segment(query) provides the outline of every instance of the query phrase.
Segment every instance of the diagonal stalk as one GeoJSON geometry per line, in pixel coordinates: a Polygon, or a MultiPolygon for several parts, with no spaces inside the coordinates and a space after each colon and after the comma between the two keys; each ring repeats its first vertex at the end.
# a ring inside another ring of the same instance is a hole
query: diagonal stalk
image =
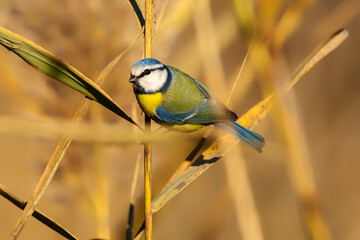
{"type": "MultiPolygon", "coordinates": [[[[48,217],[44,214],[41,212],[37,210],[35,210],[32,214],[33,217],[47,226],[61,235],[65,238],[71,240],[77,240],[77,238],[66,229],[59,224],[55,221],[48,217]]],[[[0,185],[0,195],[11,202],[12,203],[19,208],[23,210],[24,210],[27,204],[28,203],[24,201],[19,198],[10,192],[6,187],[1,184],[0,185]]]]}

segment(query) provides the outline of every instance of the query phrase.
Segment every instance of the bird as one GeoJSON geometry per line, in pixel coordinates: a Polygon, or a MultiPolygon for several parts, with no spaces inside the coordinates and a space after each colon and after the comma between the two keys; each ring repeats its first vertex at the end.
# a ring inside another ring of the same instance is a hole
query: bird
{"type": "Polygon", "coordinates": [[[174,67],[164,64],[153,58],[145,58],[135,63],[131,69],[129,82],[132,83],[134,93],[141,110],[150,118],[160,125],[168,129],[181,132],[190,132],[198,130],[206,126],[212,126],[223,129],[235,136],[260,153],[261,153],[266,140],[258,134],[244,127],[235,121],[238,119],[237,114],[230,110],[211,92],[202,84],[184,72],[174,67]]]}

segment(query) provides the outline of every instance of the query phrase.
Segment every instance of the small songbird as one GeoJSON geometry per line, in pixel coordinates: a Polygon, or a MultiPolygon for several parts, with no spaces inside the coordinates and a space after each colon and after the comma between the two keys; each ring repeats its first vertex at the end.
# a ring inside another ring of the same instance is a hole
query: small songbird
{"type": "Polygon", "coordinates": [[[212,93],[203,85],[179,69],[163,64],[156,59],[148,58],[139,61],[134,64],[131,70],[131,75],[129,80],[133,85],[134,92],[139,105],[143,112],[157,123],[165,127],[176,131],[189,132],[194,131],[209,125],[221,128],[226,130],[247,144],[258,152],[261,152],[264,145],[264,138],[234,121],[238,118],[235,113],[231,111],[212,93]]]}

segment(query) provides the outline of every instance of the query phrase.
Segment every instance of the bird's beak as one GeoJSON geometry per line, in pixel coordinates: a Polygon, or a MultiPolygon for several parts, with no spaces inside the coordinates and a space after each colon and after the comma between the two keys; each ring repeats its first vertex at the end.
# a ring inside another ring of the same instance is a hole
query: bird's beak
{"type": "Polygon", "coordinates": [[[129,80],[130,83],[133,83],[137,81],[137,78],[135,76],[131,76],[129,80]]]}

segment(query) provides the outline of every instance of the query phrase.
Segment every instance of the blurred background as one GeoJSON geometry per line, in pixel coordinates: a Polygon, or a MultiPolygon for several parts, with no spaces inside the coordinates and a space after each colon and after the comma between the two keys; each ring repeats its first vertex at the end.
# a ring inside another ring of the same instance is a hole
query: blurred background
{"type": "MultiPolygon", "coordinates": [[[[295,69],[318,44],[339,29],[345,27],[350,33],[348,40],[307,74],[295,87],[282,97],[274,109],[254,130],[266,138],[266,144],[261,155],[240,143],[154,216],[154,239],[218,239],[273,240],[334,239],[351,240],[360,239],[360,158],[359,138],[360,128],[360,54],[358,45],[360,41],[360,2],[356,0],[275,0],[181,1],[155,0],[155,27],[153,43],[153,56],[166,64],[178,67],[203,83],[226,103],[250,45],[251,50],[240,78],[227,105],[240,116],[266,96],[289,82],[295,69]]],[[[109,111],[94,103],[37,209],[58,222],[80,239],[102,238],[107,239],[125,239],[130,194],[136,159],[142,155],[142,146],[134,138],[135,132],[132,126],[109,111]]],[[[82,95],[38,72],[5,48],[0,49],[0,182],[18,197],[28,200],[56,146],[82,99],[82,95]]],[[[109,62],[128,47],[139,31],[139,26],[130,4],[125,0],[84,0],[80,1],[60,0],[0,0],[0,25],[23,36],[48,50],[94,80],[109,62]]],[[[192,149],[204,131],[190,134],[170,133],[165,140],[153,144],[153,194],[157,196],[163,186],[192,149]]],[[[139,122],[143,121],[128,81],[131,65],[143,57],[143,39],[139,38],[135,44],[121,60],[102,88],[139,122]]],[[[0,239],[7,239],[22,212],[4,198],[0,198],[0,239]]],[[[36,220],[31,218],[18,239],[64,239],[36,220]]],[[[143,212],[143,178],[140,170],[136,194],[135,229],[141,224],[143,212]]]]}

